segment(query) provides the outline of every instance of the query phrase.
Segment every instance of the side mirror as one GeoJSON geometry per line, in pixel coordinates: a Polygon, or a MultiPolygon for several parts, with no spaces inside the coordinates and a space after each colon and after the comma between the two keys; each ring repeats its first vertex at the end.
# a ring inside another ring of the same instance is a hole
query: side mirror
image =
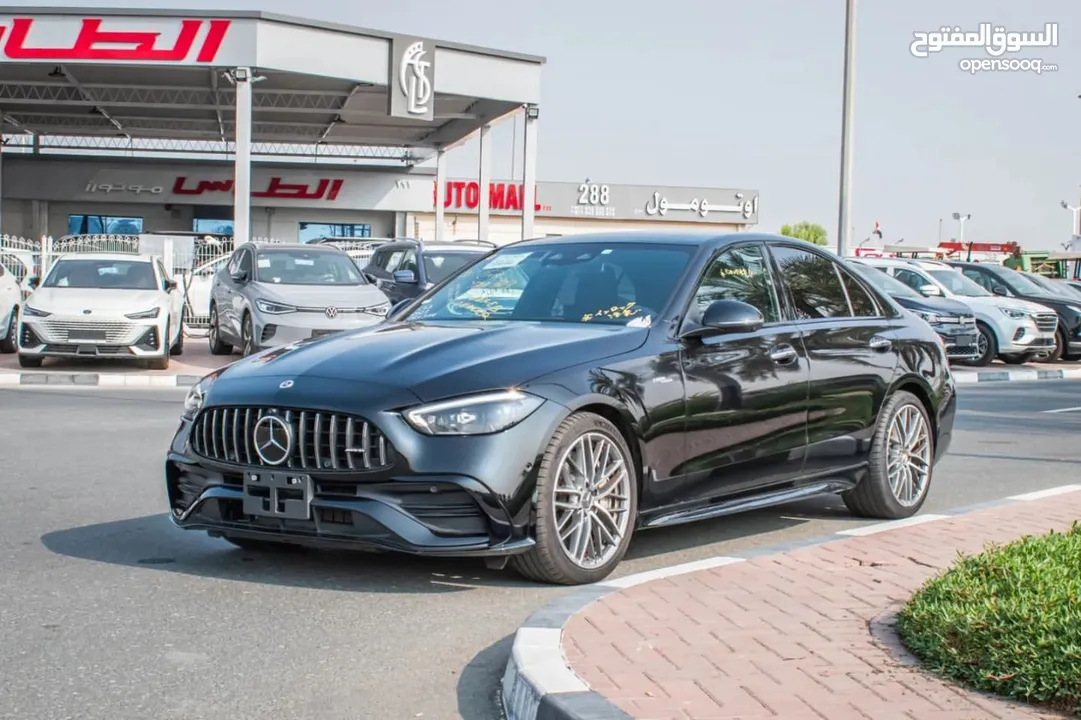
{"type": "Polygon", "coordinates": [[[682,333],[682,337],[704,337],[725,334],[756,332],[764,325],[764,317],[758,309],[746,303],[732,300],[718,300],[710,304],[702,314],[701,321],[689,327],[682,333]]]}
{"type": "Polygon", "coordinates": [[[394,282],[406,284],[413,284],[417,283],[417,278],[415,273],[410,270],[402,270],[393,272],[393,278],[394,282]]]}
{"type": "Polygon", "coordinates": [[[166,280],[165,284],[165,288],[167,292],[171,292],[178,289],[178,284],[176,280],[170,280],[166,280]]]}
{"type": "Polygon", "coordinates": [[[931,284],[927,284],[919,287],[919,293],[927,297],[933,297],[942,296],[942,290],[938,286],[931,284]]]}
{"type": "Polygon", "coordinates": [[[40,283],[40,278],[37,276],[31,276],[27,278],[27,286],[31,289],[37,289],[40,283]]]}
{"type": "Polygon", "coordinates": [[[243,283],[247,281],[247,273],[243,271],[238,271],[230,274],[230,276],[233,281],[237,283],[243,283]]]}
{"type": "Polygon", "coordinates": [[[1000,286],[996,286],[991,289],[992,294],[1003,297],[1008,297],[1009,295],[1008,291],[1004,288],[1000,286]]]}

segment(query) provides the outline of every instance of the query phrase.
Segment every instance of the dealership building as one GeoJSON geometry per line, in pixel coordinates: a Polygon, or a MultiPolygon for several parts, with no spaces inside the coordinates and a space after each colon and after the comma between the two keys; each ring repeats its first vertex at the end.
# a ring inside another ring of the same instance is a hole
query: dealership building
{"type": "MultiPolygon", "coordinates": [[[[59,236],[90,233],[195,232],[232,234],[234,224],[232,167],[225,163],[10,155],[3,161],[3,233],[24,237],[59,236]]],[[[435,174],[384,168],[258,163],[252,166],[250,225],[252,237],[294,242],[325,236],[436,238],[435,174]]],[[[535,235],[656,227],[698,229],[739,230],[757,222],[758,193],[745,189],[704,189],[538,181],[534,201],[535,235]]],[[[478,238],[480,193],[477,179],[449,178],[442,194],[444,239],[478,238]]],[[[525,187],[520,183],[497,179],[489,183],[490,222],[486,238],[501,244],[520,239],[525,187]]]]}
{"type": "Polygon", "coordinates": [[[191,232],[293,241],[326,236],[488,239],[502,243],[526,237],[588,231],[659,227],[738,230],[757,223],[758,193],[747,188],[692,188],[536,181],[542,57],[257,12],[222,11],[208,14],[170,9],[0,8],[0,120],[4,142],[0,158],[0,234],[26,239],[72,235],[191,232]],[[493,178],[490,130],[497,123],[522,117],[516,152],[522,159],[516,178],[493,178]],[[474,177],[447,177],[446,154],[475,137],[480,156],[474,177]]]}

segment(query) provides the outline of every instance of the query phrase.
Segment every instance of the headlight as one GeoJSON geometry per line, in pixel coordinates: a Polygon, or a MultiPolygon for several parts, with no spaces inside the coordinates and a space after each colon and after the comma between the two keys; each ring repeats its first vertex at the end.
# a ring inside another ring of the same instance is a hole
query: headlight
{"type": "Polygon", "coordinates": [[[508,429],[524,420],[544,403],[543,399],[518,390],[512,390],[471,396],[425,405],[406,411],[403,416],[413,428],[424,434],[441,436],[456,435],[479,435],[497,433],[508,429]]]}
{"type": "Polygon", "coordinates": [[[1011,318],[1016,319],[1020,319],[1025,317],[1029,314],[1025,311],[1021,310],[1012,308],[1000,307],[999,310],[1004,314],[1011,318]]]}
{"type": "Polygon", "coordinates": [[[23,305],[22,312],[23,316],[30,317],[49,317],[52,313],[39,310],[28,305],[23,305]]]}
{"type": "Polygon", "coordinates": [[[385,302],[380,304],[368,307],[362,309],[362,312],[381,317],[385,317],[389,311],[390,307],[390,302],[385,302]]]}
{"type": "Polygon", "coordinates": [[[938,324],[943,322],[943,318],[938,315],[934,313],[926,312],[917,312],[918,316],[930,324],[938,324]]]}
{"type": "Polygon", "coordinates": [[[205,401],[206,394],[210,387],[216,379],[220,371],[215,371],[201,379],[201,380],[189,389],[184,401],[184,409],[182,415],[183,419],[192,420],[202,407],[205,401]]]}
{"type": "Polygon", "coordinates": [[[160,308],[157,307],[152,309],[137,312],[124,315],[126,318],[135,320],[144,319],[150,319],[157,318],[160,313],[160,308]]]}
{"type": "Polygon", "coordinates": [[[295,312],[296,308],[292,306],[263,299],[257,299],[256,304],[257,308],[262,312],[269,314],[283,314],[295,312]]]}

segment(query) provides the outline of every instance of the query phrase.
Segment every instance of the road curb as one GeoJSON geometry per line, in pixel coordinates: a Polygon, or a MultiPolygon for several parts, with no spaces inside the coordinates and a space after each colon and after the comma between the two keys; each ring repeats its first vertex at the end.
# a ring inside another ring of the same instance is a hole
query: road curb
{"type": "Polygon", "coordinates": [[[602,694],[592,690],[568,665],[561,644],[563,628],[571,618],[591,604],[615,592],[651,581],[817,545],[950,519],[979,511],[1081,491],[1081,484],[1062,486],[898,521],[878,523],[802,540],[735,553],[611,579],[591,585],[582,586],[558,598],[530,616],[517,630],[502,681],[502,699],[507,720],[633,720],[624,711],[608,701],[602,694]]]}
{"type": "Polygon", "coordinates": [[[1075,369],[999,370],[962,371],[954,370],[953,375],[957,384],[968,384],[988,382],[1048,380],[1081,380],[1081,368],[1075,369]]]}
{"type": "Polygon", "coordinates": [[[0,373],[0,387],[25,386],[40,386],[80,388],[85,387],[140,387],[149,388],[172,387],[190,387],[202,379],[203,375],[178,374],[172,375],[148,375],[142,374],[54,372],[12,373],[0,373]]]}

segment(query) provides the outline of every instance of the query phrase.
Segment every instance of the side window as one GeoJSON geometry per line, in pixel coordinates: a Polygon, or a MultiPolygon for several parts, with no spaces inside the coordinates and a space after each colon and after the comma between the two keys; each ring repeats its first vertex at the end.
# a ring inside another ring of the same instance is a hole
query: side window
{"type": "Polygon", "coordinates": [[[393,272],[397,269],[404,254],[404,251],[399,250],[391,252],[387,259],[386,263],[383,267],[389,272],[393,272]]]}
{"type": "Polygon", "coordinates": [[[375,269],[386,270],[388,265],[388,261],[391,255],[390,251],[384,250],[376,252],[371,259],[369,264],[375,269]]]}
{"type": "Polygon", "coordinates": [[[770,248],[777,263],[782,279],[789,289],[793,300],[796,319],[807,320],[851,316],[851,311],[839,273],[839,268],[835,262],[823,256],[790,246],[778,245],[770,248]]]}
{"type": "Polygon", "coordinates": [[[400,262],[399,266],[394,269],[397,271],[404,271],[409,270],[418,274],[416,252],[415,250],[409,250],[405,252],[403,257],[400,262]]]}
{"type": "Polygon", "coordinates": [[[710,263],[693,299],[698,318],[712,302],[719,300],[736,300],[756,307],[762,314],[767,323],[776,322],[781,318],[772,278],[761,245],[749,245],[724,251],[710,263]]]}
{"type": "Polygon", "coordinates": [[[1001,282],[989,274],[980,272],[969,268],[964,268],[962,271],[964,275],[978,284],[982,287],[990,292],[994,292],[995,288],[1000,288],[1000,291],[1006,291],[1007,289],[1001,282]]]}
{"type": "Polygon", "coordinates": [[[253,273],[253,266],[252,253],[248,250],[242,250],[239,265],[241,271],[247,274],[250,279],[253,273]]]}
{"type": "Polygon", "coordinates": [[[925,279],[918,274],[910,270],[899,268],[894,269],[894,277],[898,280],[915,290],[919,291],[924,285],[928,284],[925,279]]]}
{"type": "Polygon", "coordinates": [[[161,261],[155,261],[155,265],[158,273],[160,285],[163,291],[167,291],[167,286],[169,278],[161,261]]]}
{"type": "Polygon", "coordinates": [[[241,257],[243,250],[236,250],[228,260],[228,272],[231,274],[235,274],[239,270],[241,257]]]}
{"type": "Polygon", "coordinates": [[[840,268],[840,273],[843,281],[844,287],[847,292],[853,317],[877,317],[881,315],[877,303],[863,286],[849,273],[840,268]]]}

